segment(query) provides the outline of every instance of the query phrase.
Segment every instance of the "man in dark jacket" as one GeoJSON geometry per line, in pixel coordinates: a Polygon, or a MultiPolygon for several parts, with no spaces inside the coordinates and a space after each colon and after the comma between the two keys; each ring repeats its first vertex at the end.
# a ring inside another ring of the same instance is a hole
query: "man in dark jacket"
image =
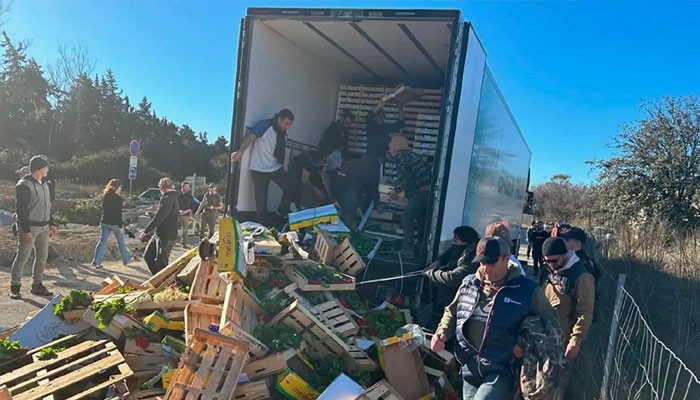
{"type": "Polygon", "coordinates": [[[536,221],[533,220],[531,226],[527,229],[526,234],[527,242],[528,244],[526,254],[527,258],[530,258],[530,256],[532,252],[533,245],[532,244],[532,233],[535,231],[536,227],[536,221]]]}
{"type": "Polygon", "coordinates": [[[461,226],[454,229],[453,245],[434,262],[428,266],[424,272],[426,277],[439,287],[438,294],[434,300],[442,307],[448,304],[453,299],[457,289],[467,275],[475,273],[480,264],[473,262],[473,260],[476,255],[476,245],[479,240],[479,235],[474,229],[468,226],[461,226]]]}
{"type": "Polygon", "coordinates": [[[176,192],[173,182],[168,178],[163,178],[158,182],[158,186],[162,194],[156,214],[146,227],[141,235],[141,241],[149,240],[144,252],[144,258],[151,273],[155,274],[168,265],[171,250],[178,237],[178,225],[179,209],[178,192],[176,192]]]}
{"type": "Polygon", "coordinates": [[[47,160],[40,156],[35,156],[30,160],[29,167],[30,174],[23,176],[15,186],[18,233],[18,250],[11,269],[11,291],[10,298],[15,299],[21,299],[21,279],[23,275],[25,266],[33,249],[35,253],[33,268],[31,293],[40,296],[53,297],[53,293],[47,290],[42,283],[45,266],[48,257],[49,243],[49,238],[57,233],[57,226],[53,219],[51,209],[51,197],[49,187],[45,180],[49,170],[47,160]]]}
{"type": "Polygon", "coordinates": [[[341,119],[330,124],[320,141],[318,147],[319,156],[327,158],[328,170],[332,171],[336,170],[346,161],[350,160],[350,155],[348,147],[348,130],[351,126],[355,117],[353,113],[348,110],[344,110],[341,114],[341,119]]]}
{"type": "Polygon", "coordinates": [[[446,307],[442,319],[431,341],[431,349],[436,352],[444,351],[444,345],[452,336],[456,337],[455,353],[464,382],[463,400],[504,400],[511,398],[515,380],[511,362],[513,357],[520,358],[524,357],[524,350],[516,345],[521,325],[527,316],[536,314],[556,322],[556,313],[539,287],[531,280],[521,275],[520,269],[510,263],[510,243],[501,237],[485,237],[478,242],[474,261],[481,264],[476,274],[467,276],[462,283],[452,303],[446,307]]]}
{"type": "Polygon", "coordinates": [[[187,232],[189,225],[192,220],[192,211],[194,203],[194,199],[190,190],[190,184],[187,182],[182,182],[181,186],[181,190],[178,196],[179,206],[179,221],[182,229],[181,242],[182,246],[186,246],[187,232]]]}
{"type": "Polygon", "coordinates": [[[205,238],[209,239],[213,236],[220,211],[224,208],[222,196],[217,193],[217,187],[214,183],[210,183],[208,187],[208,191],[204,196],[200,204],[197,214],[201,216],[200,233],[200,240],[205,238]],[[204,235],[206,230],[208,230],[208,236],[204,235]]]}
{"type": "Polygon", "coordinates": [[[388,152],[390,158],[396,163],[397,177],[393,191],[389,195],[395,199],[403,197],[408,197],[408,203],[402,215],[403,243],[402,256],[407,259],[413,259],[416,255],[415,251],[416,247],[414,236],[416,229],[418,233],[418,248],[421,249],[424,238],[424,226],[432,179],[430,165],[410,149],[407,139],[401,136],[393,136],[390,142],[388,152]]]}
{"type": "Polygon", "coordinates": [[[532,255],[533,263],[534,275],[536,279],[540,274],[540,269],[543,263],[542,246],[544,242],[550,235],[547,231],[543,229],[543,223],[540,221],[538,221],[534,230],[531,235],[532,247],[532,255]]]}
{"type": "Polygon", "coordinates": [[[405,125],[402,110],[400,108],[397,122],[391,123],[385,122],[386,116],[384,109],[385,103],[380,101],[375,108],[367,113],[365,122],[366,122],[367,143],[366,154],[380,158],[384,158],[388,149],[390,139],[392,133],[400,133],[401,128],[405,125]]]}
{"type": "Polygon", "coordinates": [[[288,173],[289,183],[283,194],[281,209],[288,211],[291,203],[295,203],[297,210],[307,207],[314,207],[329,201],[325,186],[319,168],[322,167],[321,161],[318,153],[314,151],[305,151],[292,159],[288,166],[288,173]]]}
{"type": "Polygon", "coordinates": [[[587,269],[593,276],[596,282],[597,283],[601,277],[602,273],[595,261],[589,256],[584,247],[587,241],[587,236],[584,230],[578,227],[573,227],[559,232],[558,236],[562,238],[565,242],[567,249],[574,252],[581,262],[583,262],[587,269]]]}
{"type": "Polygon", "coordinates": [[[355,229],[358,206],[364,208],[370,201],[374,202],[375,206],[379,206],[379,176],[378,172],[380,167],[381,159],[374,156],[365,155],[360,159],[347,163],[340,168],[339,173],[343,188],[340,192],[339,197],[341,209],[340,218],[350,230],[355,229]]]}

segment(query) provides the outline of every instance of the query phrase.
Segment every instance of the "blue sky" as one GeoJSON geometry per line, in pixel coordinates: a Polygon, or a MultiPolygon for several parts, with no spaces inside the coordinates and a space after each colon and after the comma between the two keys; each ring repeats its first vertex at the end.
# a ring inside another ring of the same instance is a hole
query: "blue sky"
{"type": "Polygon", "coordinates": [[[58,43],[85,45],[97,62],[96,73],[111,68],[124,91],[135,103],[146,94],[160,116],[165,115],[178,124],[187,123],[197,131],[207,131],[210,137],[229,136],[239,21],[248,6],[430,8],[460,8],[468,20],[472,21],[488,55],[488,62],[533,152],[532,183],[543,182],[556,173],[570,174],[575,182],[589,182],[594,179],[584,161],[610,156],[606,145],[623,124],[633,122],[642,116],[638,108],[642,100],[696,93],[700,90],[700,26],[695,18],[700,14],[700,2],[680,2],[650,3],[636,2],[414,1],[311,1],[117,0],[105,1],[83,0],[15,0],[8,22],[3,27],[13,40],[32,39],[29,54],[42,64],[56,59],[58,43]]]}

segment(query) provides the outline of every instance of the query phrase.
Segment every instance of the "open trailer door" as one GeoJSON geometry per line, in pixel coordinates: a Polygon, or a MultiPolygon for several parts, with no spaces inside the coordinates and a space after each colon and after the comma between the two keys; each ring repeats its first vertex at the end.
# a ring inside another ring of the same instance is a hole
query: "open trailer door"
{"type": "MultiPolygon", "coordinates": [[[[230,152],[233,152],[237,148],[245,133],[245,103],[247,88],[247,78],[249,70],[250,40],[252,25],[252,17],[243,17],[241,21],[239,36],[237,64],[236,65],[236,76],[234,86],[234,97],[232,115],[232,123],[230,137],[230,152]]],[[[235,206],[238,195],[240,169],[237,164],[233,163],[229,160],[229,170],[226,179],[225,211],[227,215],[235,215],[235,206]]]]}

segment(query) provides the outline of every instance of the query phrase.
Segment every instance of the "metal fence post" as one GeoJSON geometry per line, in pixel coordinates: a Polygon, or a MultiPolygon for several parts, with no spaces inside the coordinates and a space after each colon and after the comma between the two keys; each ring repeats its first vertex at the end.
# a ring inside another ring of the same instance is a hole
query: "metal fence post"
{"type": "Polygon", "coordinates": [[[613,355],[613,349],[620,318],[620,310],[622,303],[622,297],[626,276],[625,274],[619,274],[618,279],[618,285],[616,293],[616,297],[613,316],[611,324],[606,356],[605,360],[603,381],[601,386],[600,399],[603,400],[608,400],[608,395],[609,377],[613,355]]]}

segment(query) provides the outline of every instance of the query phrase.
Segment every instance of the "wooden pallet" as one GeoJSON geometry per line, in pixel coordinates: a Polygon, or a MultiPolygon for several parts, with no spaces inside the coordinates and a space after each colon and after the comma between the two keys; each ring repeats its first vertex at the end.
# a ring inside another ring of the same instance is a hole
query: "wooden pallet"
{"type": "Polygon", "coordinates": [[[318,260],[323,262],[328,265],[333,265],[336,249],[338,245],[337,241],[331,237],[327,230],[319,230],[317,235],[315,244],[314,249],[318,257],[318,260]]]}
{"type": "Polygon", "coordinates": [[[246,342],[213,333],[196,328],[187,352],[182,359],[171,381],[165,396],[169,400],[202,399],[225,400],[233,399],[239,377],[248,354],[249,346],[246,342]]]}
{"type": "Polygon", "coordinates": [[[189,345],[191,340],[197,329],[206,330],[208,331],[210,325],[214,325],[218,327],[221,319],[222,309],[220,305],[205,304],[196,302],[191,302],[185,309],[185,327],[186,341],[189,345]]]}
{"type": "Polygon", "coordinates": [[[329,357],[345,357],[349,350],[348,345],[343,341],[308,310],[301,305],[297,299],[291,305],[281,312],[270,321],[267,325],[274,325],[278,323],[283,323],[296,331],[304,340],[308,345],[307,351],[311,357],[318,359],[329,357]]]}
{"type": "Polygon", "coordinates": [[[247,291],[241,282],[234,282],[227,285],[223,307],[219,324],[221,327],[226,326],[229,321],[249,333],[253,332],[254,328],[260,323],[260,318],[263,313],[262,307],[247,291]]]}
{"type": "Polygon", "coordinates": [[[369,388],[359,396],[353,400],[405,400],[386,380],[381,380],[369,388]]]}
{"type": "Polygon", "coordinates": [[[355,249],[349,239],[346,237],[336,250],[334,265],[343,273],[356,277],[359,272],[366,268],[366,265],[359,253],[355,249]]]}
{"type": "Polygon", "coordinates": [[[220,277],[217,268],[217,263],[215,259],[210,260],[201,260],[199,267],[190,291],[190,300],[199,300],[205,303],[220,304],[224,302],[226,291],[226,287],[227,283],[220,277]]]}
{"type": "Polygon", "coordinates": [[[421,89],[415,89],[405,85],[401,84],[392,90],[381,98],[382,102],[398,104],[415,103],[417,99],[421,98],[424,94],[424,91],[421,89]]]}
{"type": "Polygon", "coordinates": [[[237,386],[233,394],[233,399],[238,400],[264,400],[270,398],[270,393],[267,382],[263,381],[254,381],[252,382],[243,383],[237,386]]]}
{"type": "Polygon", "coordinates": [[[98,395],[110,386],[131,376],[133,372],[126,363],[124,358],[112,342],[105,340],[87,340],[67,348],[58,354],[56,358],[42,361],[35,361],[4,375],[0,376],[0,386],[6,385],[14,400],[42,399],[50,396],[63,399],[84,399],[98,395]]]}
{"type": "Polygon", "coordinates": [[[342,274],[344,278],[351,282],[348,283],[333,283],[325,285],[323,284],[310,283],[308,278],[296,268],[296,265],[301,265],[305,264],[312,265],[317,265],[319,264],[311,261],[296,261],[285,263],[285,274],[292,282],[297,284],[298,288],[303,291],[348,291],[355,290],[355,278],[346,274],[342,274]]]}

